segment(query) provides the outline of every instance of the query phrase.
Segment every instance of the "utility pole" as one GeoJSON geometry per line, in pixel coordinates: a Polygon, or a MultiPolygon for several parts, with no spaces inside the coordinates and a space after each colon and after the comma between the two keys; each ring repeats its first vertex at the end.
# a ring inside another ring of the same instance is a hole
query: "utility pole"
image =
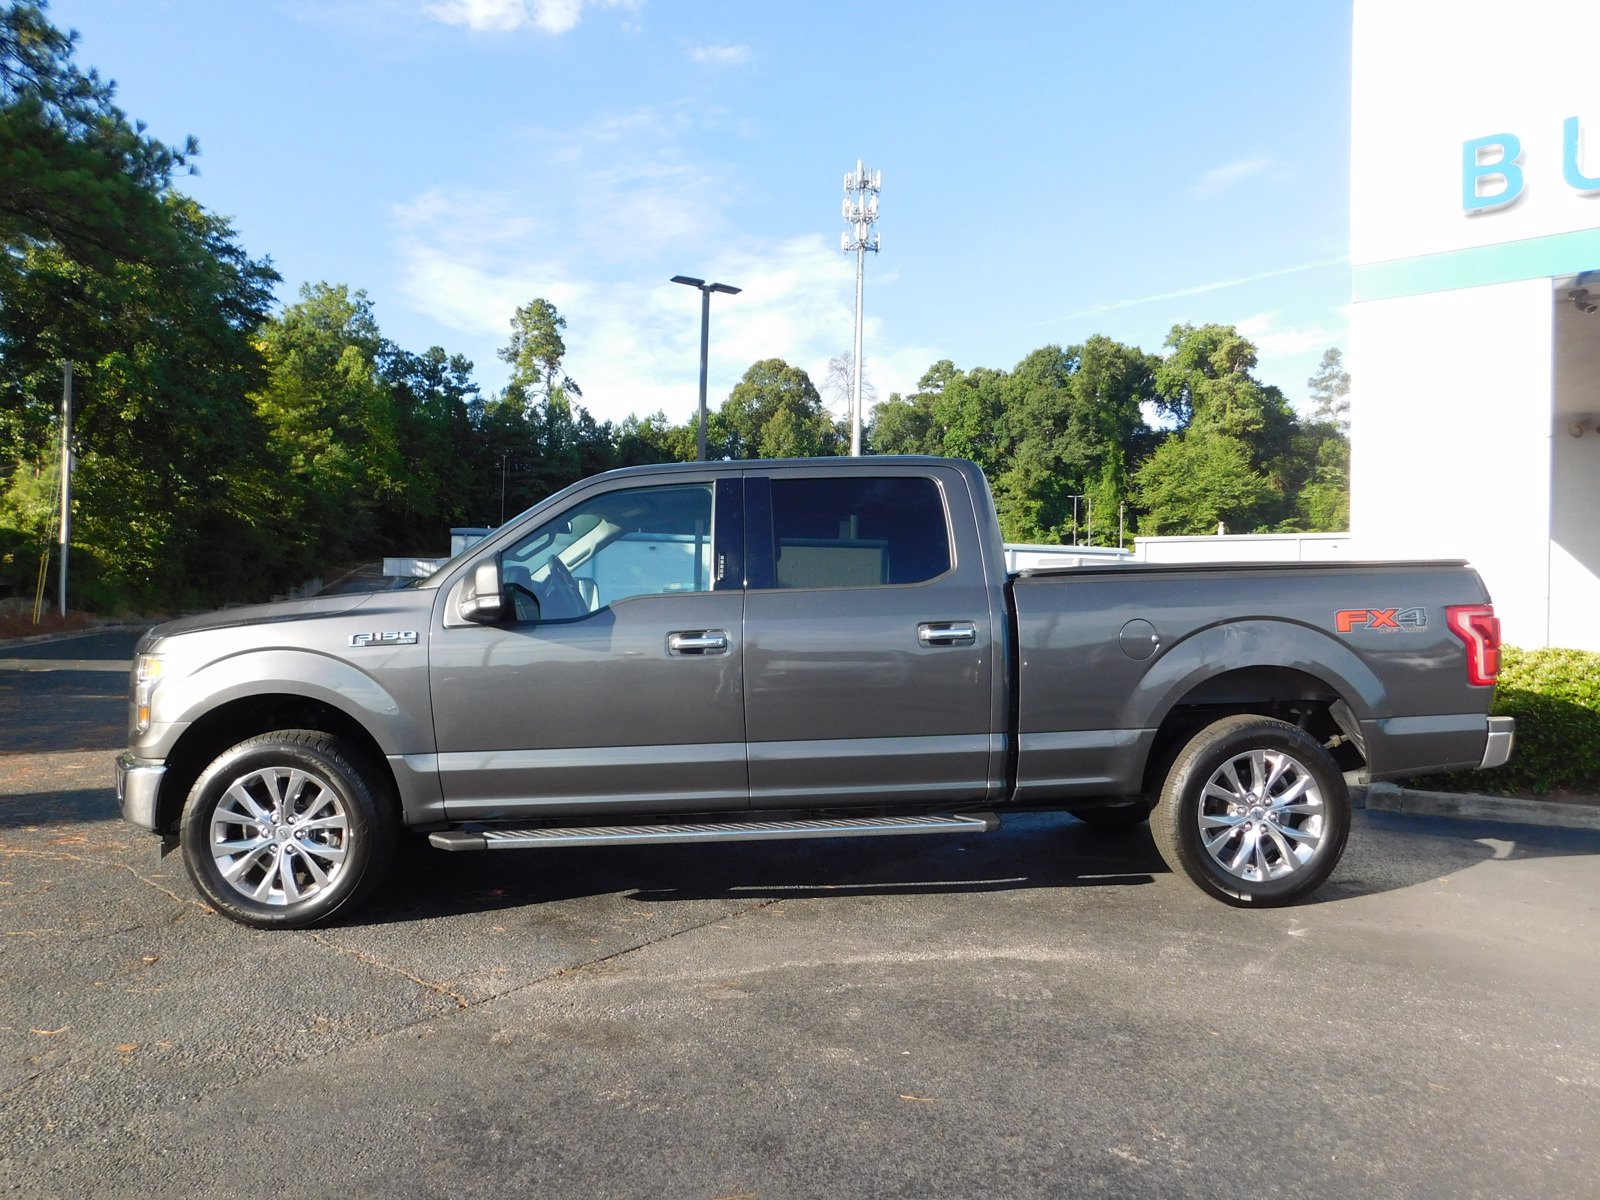
{"type": "Polygon", "coordinates": [[[73,364],[69,360],[63,364],[64,369],[61,413],[60,474],[61,479],[60,548],[58,598],[60,615],[65,618],[67,611],[68,555],[70,546],[71,482],[72,459],[70,444],[72,413],[72,396],[73,364]]]}
{"type": "Polygon", "coordinates": [[[1078,545],[1079,515],[1079,502],[1083,500],[1087,515],[1088,532],[1087,537],[1088,543],[1092,545],[1092,497],[1085,494],[1072,494],[1068,497],[1072,500],[1073,505],[1072,526],[1072,545],[1078,545]]]}
{"type": "Polygon", "coordinates": [[[864,255],[867,251],[878,252],[881,244],[875,228],[878,215],[878,198],[881,188],[881,171],[870,170],[858,159],[856,169],[844,175],[843,219],[851,228],[841,235],[841,251],[856,253],[855,321],[852,367],[851,432],[851,456],[859,456],[861,452],[862,399],[862,354],[864,255]]]}
{"type": "Polygon", "coordinates": [[[699,388],[697,461],[705,461],[707,454],[707,383],[710,297],[713,292],[736,296],[743,289],[721,283],[707,283],[701,279],[679,275],[671,278],[671,282],[698,288],[702,295],[699,370],[699,388]]]}

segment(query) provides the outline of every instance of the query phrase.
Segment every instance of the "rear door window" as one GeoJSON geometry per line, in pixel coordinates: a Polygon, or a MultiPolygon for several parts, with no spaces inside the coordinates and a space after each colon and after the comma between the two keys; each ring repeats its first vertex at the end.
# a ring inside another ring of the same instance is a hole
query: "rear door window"
{"type": "Polygon", "coordinates": [[[752,585],[793,589],[866,587],[925,582],[948,572],[952,564],[948,523],[940,487],[931,478],[911,476],[853,477],[771,478],[771,580],[751,579],[752,585]]]}

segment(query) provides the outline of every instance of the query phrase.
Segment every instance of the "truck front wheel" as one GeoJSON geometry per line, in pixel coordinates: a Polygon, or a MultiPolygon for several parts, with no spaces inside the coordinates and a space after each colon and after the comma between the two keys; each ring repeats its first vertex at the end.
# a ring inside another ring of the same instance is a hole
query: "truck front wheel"
{"type": "Polygon", "coordinates": [[[1181,749],[1173,761],[1150,822],[1155,842],[1165,862],[1210,894],[1239,905],[1266,906],[1289,904],[1312,892],[1332,873],[1343,851],[1350,825],[1349,793],[1343,775],[1327,751],[1312,737],[1294,725],[1267,717],[1247,714],[1225,718],[1201,730],[1181,749]]]}
{"type": "Polygon", "coordinates": [[[312,730],[282,730],[251,738],[224,752],[200,775],[187,799],[180,827],[186,867],[197,888],[217,911],[240,923],[261,928],[300,928],[326,922],[364,897],[383,875],[394,852],[398,820],[391,806],[376,797],[360,765],[360,756],[335,737],[312,730]]]}

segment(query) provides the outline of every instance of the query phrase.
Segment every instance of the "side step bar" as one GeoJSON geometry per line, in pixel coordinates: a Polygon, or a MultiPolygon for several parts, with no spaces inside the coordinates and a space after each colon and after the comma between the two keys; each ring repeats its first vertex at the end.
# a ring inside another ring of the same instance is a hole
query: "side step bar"
{"type": "Polygon", "coordinates": [[[999,817],[992,812],[960,815],[801,819],[773,821],[723,821],[696,823],[534,828],[526,830],[499,829],[447,830],[430,833],[429,842],[438,849],[456,851],[521,848],[716,842],[741,842],[789,839],[990,832],[998,827],[999,817]]]}

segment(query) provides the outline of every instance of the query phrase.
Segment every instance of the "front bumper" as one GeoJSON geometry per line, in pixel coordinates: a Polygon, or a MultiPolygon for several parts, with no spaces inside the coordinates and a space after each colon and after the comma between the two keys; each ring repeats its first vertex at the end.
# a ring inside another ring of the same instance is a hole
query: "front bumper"
{"type": "Polygon", "coordinates": [[[165,762],[137,759],[130,753],[125,752],[116,759],[116,786],[119,805],[124,819],[134,826],[151,831],[159,831],[158,806],[160,787],[166,768],[165,762]]]}
{"type": "Polygon", "coordinates": [[[1507,762],[1513,749],[1515,738],[1515,718],[1503,716],[1490,716],[1488,720],[1488,739],[1480,769],[1487,769],[1500,766],[1507,762]]]}

